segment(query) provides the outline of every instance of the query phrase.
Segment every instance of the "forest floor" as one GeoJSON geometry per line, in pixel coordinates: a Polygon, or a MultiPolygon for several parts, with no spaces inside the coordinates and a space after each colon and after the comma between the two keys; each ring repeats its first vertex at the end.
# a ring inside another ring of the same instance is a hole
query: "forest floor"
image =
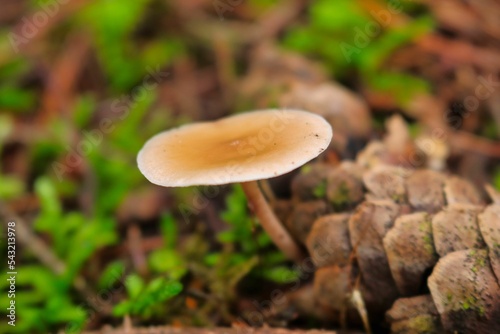
{"type": "MultiPolygon", "coordinates": [[[[137,169],[136,154],[148,138],[166,129],[190,122],[213,120],[233,113],[258,109],[300,107],[326,116],[333,123],[334,139],[326,158],[333,165],[354,157],[368,142],[382,138],[389,129],[389,143],[402,159],[402,165],[436,167],[469,180],[479,187],[489,183],[500,190],[500,3],[496,1],[426,0],[403,1],[359,0],[314,1],[242,0],[141,0],[115,1],[105,0],[35,1],[1,0],[0,21],[0,215],[7,236],[8,222],[15,222],[17,250],[15,254],[16,282],[16,327],[2,320],[0,332],[30,333],[98,331],[108,326],[121,327],[125,316],[137,327],[169,325],[174,328],[213,328],[218,326],[249,328],[265,326],[301,329],[340,329],[337,319],[315,319],[315,306],[294,307],[288,302],[297,284],[307,290],[313,276],[307,269],[287,261],[250,215],[242,189],[236,186],[175,188],[152,186],[137,169]],[[415,149],[425,151],[432,161],[411,160],[415,149]],[[405,147],[406,139],[421,138],[416,147],[405,147]],[[387,122],[396,114],[405,122],[387,122]]],[[[270,184],[279,199],[290,195],[289,177],[270,184]]],[[[0,315],[7,320],[9,283],[1,281],[0,315]]],[[[7,250],[7,238],[1,238],[0,247],[7,250]]]]}

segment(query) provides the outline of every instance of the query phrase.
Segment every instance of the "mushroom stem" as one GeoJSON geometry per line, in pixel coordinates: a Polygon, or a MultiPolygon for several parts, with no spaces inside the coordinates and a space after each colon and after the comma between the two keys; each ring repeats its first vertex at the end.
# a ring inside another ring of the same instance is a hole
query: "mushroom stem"
{"type": "Polygon", "coordinates": [[[250,181],[241,183],[243,189],[246,195],[249,205],[259,220],[261,225],[266,231],[277,246],[288,258],[296,262],[299,262],[305,258],[305,256],[302,250],[277,218],[264,197],[256,181],[250,181]]]}

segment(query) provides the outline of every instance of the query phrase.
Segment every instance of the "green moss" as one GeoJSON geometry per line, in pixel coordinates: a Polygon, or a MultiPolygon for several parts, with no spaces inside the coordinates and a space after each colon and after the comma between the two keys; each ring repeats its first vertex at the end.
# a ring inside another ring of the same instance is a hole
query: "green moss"
{"type": "Polygon", "coordinates": [[[337,190],[332,194],[331,195],[329,199],[336,209],[337,208],[341,208],[347,204],[349,203],[350,197],[350,193],[348,185],[344,182],[342,182],[339,186],[338,190],[337,190]]]}
{"type": "Polygon", "coordinates": [[[428,220],[428,215],[425,215],[425,216],[422,221],[418,224],[419,231],[422,232],[429,232],[431,229],[431,222],[429,218],[428,220]]]}
{"type": "Polygon", "coordinates": [[[410,320],[409,321],[408,325],[409,329],[414,330],[411,332],[420,333],[430,333],[435,332],[436,328],[434,318],[433,320],[432,316],[425,314],[427,315],[420,315],[415,317],[410,320]]]}
{"type": "Polygon", "coordinates": [[[465,300],[461,302],[461,306],[462,310],[466,311],[466,310],[479,308],[477,305],[477,298],[473,296],[468,296],[465,300]]]}
{"type": "Polygon", "coordinates": [[[305,175],[311,172],[312,168],[313,167],[309,164],[305,164],[307,165],[302,166],[300,170],[301,174],[304,174],[305,175]]]}
{"type": "Polygon", "coordinates": [[[480,300],[476,297],[472,295],[467,296],[464,300],[460,302],[460,307],[462,311],[474,312],[475,313],[479,316],[481,317],[485,315],[486,311],[484,305],[481,305],[480,300]]]}
{"type": "Polygon", "coordinates": [[[476,250],[471,250],[470,253],[473,257],[474,255],[474,263],[471,269],[473,271],[472,272],[476,273],[480,270],[478,269],[484,268],[487,264],[487,259],[485,255],[483,254],[477,254],[476,250]]]}
{"type": "Polygon", "coordinates": [[[404,196],[400,194],[394,194],[390,196],[392,197],[391,198],[394,202],[399,203],[403,202],[404,200],[404,196]]]}
{"type": "Polygon", "coordinates": [[[484,257],[480,257],[482,258],[478,258],[477,262],[476,262],[480,267],[484,267],[486,264],[486,258],[484,257]]]}
{"type": "Polygon", "coordinates": [[[423,236],[424,247],[426,251],[430,254],[434,254],[435,252],[434,244],[432,236],[431,224],[430,219],[429,221],[427,216],[424,221],[419,224],[419,231],[425,234],[423,236]]]}
{"type": "Polygon", "coordinates": [[[423,241],[424,239],[424,246],[427,252],[430,253],[434,253],[434,252],[433,240],[430,234],[426,235],[425,234],[423,241]]]}
{"type": "Polygon", "coordinates": [[[313,193],[315,197],[320,198],[324,198],[326,194],[326,191],[327,187],[326,180],[324,180],[318,184],[313,190],[313,193]]]}

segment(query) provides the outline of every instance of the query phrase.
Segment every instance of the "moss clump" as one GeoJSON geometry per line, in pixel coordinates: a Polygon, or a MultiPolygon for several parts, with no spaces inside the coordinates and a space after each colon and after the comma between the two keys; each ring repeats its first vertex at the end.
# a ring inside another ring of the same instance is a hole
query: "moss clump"
{"type": "Polygon", "coordinates": [[[392,200],[397,203],[404,203],[405,199],[405,196],[401,194],[392,194],[391,197],[392,200]]]}
{"type": "Polygon", "coordinates": [[[424,246],[427,252],[430,253],[435,253],[433,242],[433,240],[430,234],[426,235],[425,235],[423,239],[424,241],[424,246]]]}
{"type": "Polygon", "coordinates": [[[313,189],[313,194],[315,197],[320,199],[325,197],[326,196],[326,192],[327,186],[326,180],[325,180],[321,182],[313,189]]]}
{"type": "Polygon", "coordinates": [[[427,214],[425,220],[420,223],[419,224],[419,231],[425,234],[423,236],[423,241],[424,247],[427,253],[432,254],[436,254],[436,251],[434,245],[434,241],[432,235],[432,226],[430,218],[427,214]]]}
{"type": "Polygon", "coordinates": [[[431,333],[436,332],[437,327],[436,329],[435,319],[430,315],[420,315],[410,320],[409,325],[409,329],[412,329],[416,331],[414,332],[421,333],[431,333]]]}
{"type": "Polygon", "coordinates": [[[487,265],[487,261],[488,261],[485,255],[478,255],[476,251],[475,250],[471,250],[470,254],[474,259],[474,263],[471,269],[474,274],[476,274],[479,270],[483,268],[487,265]]]}
{"type": "Polygon", "coordinates": [[[479,299],[474,296],[469,296],[466,298],[460,303],[462,311],[472,311],[476,313],[480,317],[484,316],[486,311],[484,306],[479,304],[479,299]]]}
{"type": "Polygon", "coordinates": [[[312,166],[309,164],[305,164],[307,165],[302,166],[300,170],[300,173],[304,175],[305,175],[309,174],[312,170],[312,166]]]}
{"type": "MultiPolygon", "coordinates": [[[[484,316],[485,312],[485,308],[482,304],[480,299],[474,294],[476,293],[472,291],[465,295],[460,304],[462,311],[471,311],[476,312],[478,316],[484,316]]],[[[471,268],[474,278],[478,273],[478,272],[488,265],[488,260],[486,254],[482,252],[478,252],[474,249],[469,251],[469,259],[473,260],[473,264],[471,268]]]]}
{"type": "Polygon", "coordinates": [[[422,314],[424,315],[419,315],[412,318],[394,323],[391,328],[391,331],[397,333],[416,333],[420,334],[429,333],[440,333],[439,323],[438,323],[436,318],[431,315],[427,314],[422,314]]]}
{"type": "Polygon", "coordinates": [[[339,186],[337,190],[334,194],[330,194],[330,202],[331,202],[335,209],[343,209],[350,201],[350,193],[348,185],[344,182],[342,182],[339,186]]]}
{"type": "Polygon", "coordinates": [[[463,311],[464,310],[468,310],[470,308],[471,304],[469,300],[468,299],[466,300],[461,303],[463,311]]]}

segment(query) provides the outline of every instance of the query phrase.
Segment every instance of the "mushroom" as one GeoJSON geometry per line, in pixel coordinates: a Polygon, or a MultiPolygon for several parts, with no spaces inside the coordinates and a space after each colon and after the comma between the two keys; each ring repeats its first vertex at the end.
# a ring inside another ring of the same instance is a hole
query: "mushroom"
{"type": "Polygon", "coordinates": [[[304,257],[302,250],[276,217],[259,188],[257,181],[281,175],[291,171],[316,157],[328,147],[332,137],[332,129],[328,122],[320,116],[308,112],[297,110],[270,109],[239,114],[214,121],[189,124],[160,133],[148,140],[138,154],[137,161],[139,169],[150,182],[164,187],[181,187],[199,185],[219,185],[240,182],[250,206],[262,225],[276,245],[292,260],[299,261],[304,257]]]}

